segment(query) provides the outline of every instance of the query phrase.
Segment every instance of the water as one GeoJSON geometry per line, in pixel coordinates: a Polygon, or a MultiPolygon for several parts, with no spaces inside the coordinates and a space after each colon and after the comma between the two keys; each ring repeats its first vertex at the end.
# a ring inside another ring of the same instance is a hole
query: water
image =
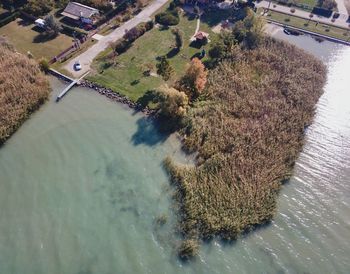
{"type": "MultiPolygon", "coordinates": [[[[283,188],[279,197],[277,214],[272,224],[253,232],[229,245],[216,241],[202,246],[199,257],[191,264],[183,264],[175,258],[173,245],[177,240],[173,227],[174,218],[171,209],[169,183],[161,166],[162,159],[167,155],[172,155],[181,161],[186,161],[179,148],[179,144],[174,136],[167,139],[155,131],[154,127],[141,116],[88,90],[75,88],[58,104],[54,103],[54,98],[28,120],[0,151],[0,273],[26,273],[30,274],[51,273],[77,274],[88,273],[241,273],[350,273],[350,164],[350,93],[349,88],[350,48],[326,42],[320,44],[306,37],[287,37],[293,43],[305,45],[325,62],[329,70],[325,92],[318,103],[315,121],[307,132],[306,143],[297,163],[292,179],[283,188]],[[168,223],[163,227],[156,226],[154,219],[164,214],[168,216],[168,223]]],[[[54,96],[64,85],[53,79],[54,96]]],[[[286,38],[277,31],[276,36],[286,38]]]]}

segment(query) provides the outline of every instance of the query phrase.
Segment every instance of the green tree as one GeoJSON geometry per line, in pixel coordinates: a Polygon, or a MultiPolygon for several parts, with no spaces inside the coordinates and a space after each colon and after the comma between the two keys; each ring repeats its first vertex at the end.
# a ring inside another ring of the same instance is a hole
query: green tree
{"type": "Polygon", "coordinates": [[[45,19],[45,21],[46,31],[49,36],[53,36],[56,37],[59,33],[61,29],[61,25],[57,22],[53,16],[54,15],[48,15],[45,19]]]}
{"type": "Polygon", "coordinates": [[[41,16],[46,14],[51,11],[54,5],[53,1],[51,0],[28,0],[27,4],[24,7],[24,11],[34,16],[41,16]]]}
{"type": "Polygon", "coordinates": [[[258,46],[262,40],[263,36],[263,32],[264,22],[262,18],[256,15],[250,8],[246,8],[246,17],[242,20],[235,23],[232,33],[234,34],[235,39],[245,47],[249,49],[252,49],[258,46]]]}
{"type": "Polygon", "coordinates": [[[156,66],[157,70],[157,74],[162,76],[162,78],[166,81],[170,79],[174,72],[174,70],[171,66],[169,62],[164,55],[160,59],[159,64],[158,62],[156,66]]]}

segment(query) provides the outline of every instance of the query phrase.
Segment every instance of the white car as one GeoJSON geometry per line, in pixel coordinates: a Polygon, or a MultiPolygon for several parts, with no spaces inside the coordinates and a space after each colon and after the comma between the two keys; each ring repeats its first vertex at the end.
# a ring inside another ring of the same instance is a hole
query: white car
{"type": "Polygon", "coordinates": [[[74,70],[78,71],[81,70],[82,66],[81,68],[81,65],[79,61],[76,61],[74,65],[74,70]]]}

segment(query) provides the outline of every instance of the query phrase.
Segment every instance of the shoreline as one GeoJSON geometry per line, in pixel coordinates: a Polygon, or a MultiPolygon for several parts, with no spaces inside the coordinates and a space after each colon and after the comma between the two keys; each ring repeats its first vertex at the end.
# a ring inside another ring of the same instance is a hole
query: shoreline
{"type": "Polygon", "coordinates": [[[155,115],[157,111],[149,108],[148,106],[144,107],[142,105],[135,102],[123,95],[110,89],[103,86],[87,80],[83,79],[78,85],[79,87],[83,87],[88,88],[102,95],[115,102],[120,103],[124,105],[126,105],[130,108],[135,110],[141,112],[147,116],[153,116],[155,115]]]}

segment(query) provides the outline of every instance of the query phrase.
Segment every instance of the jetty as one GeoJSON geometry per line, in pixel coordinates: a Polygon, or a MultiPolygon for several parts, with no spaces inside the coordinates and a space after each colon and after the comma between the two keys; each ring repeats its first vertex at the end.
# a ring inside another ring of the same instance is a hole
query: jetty
{"type": "Polygon", "coordinates": [[[64,89],[57,97],[56,100],[56,102],[59,102],[75,85],[79,83],[79,81],[83,79],[90,71],[86,72],[84,75],[77,79],[73,79],[59,72],[55,71],[55,75],[57,72],[61,78],[62,77],[71,81],[71,83],[66,87],[64,89]]]}

